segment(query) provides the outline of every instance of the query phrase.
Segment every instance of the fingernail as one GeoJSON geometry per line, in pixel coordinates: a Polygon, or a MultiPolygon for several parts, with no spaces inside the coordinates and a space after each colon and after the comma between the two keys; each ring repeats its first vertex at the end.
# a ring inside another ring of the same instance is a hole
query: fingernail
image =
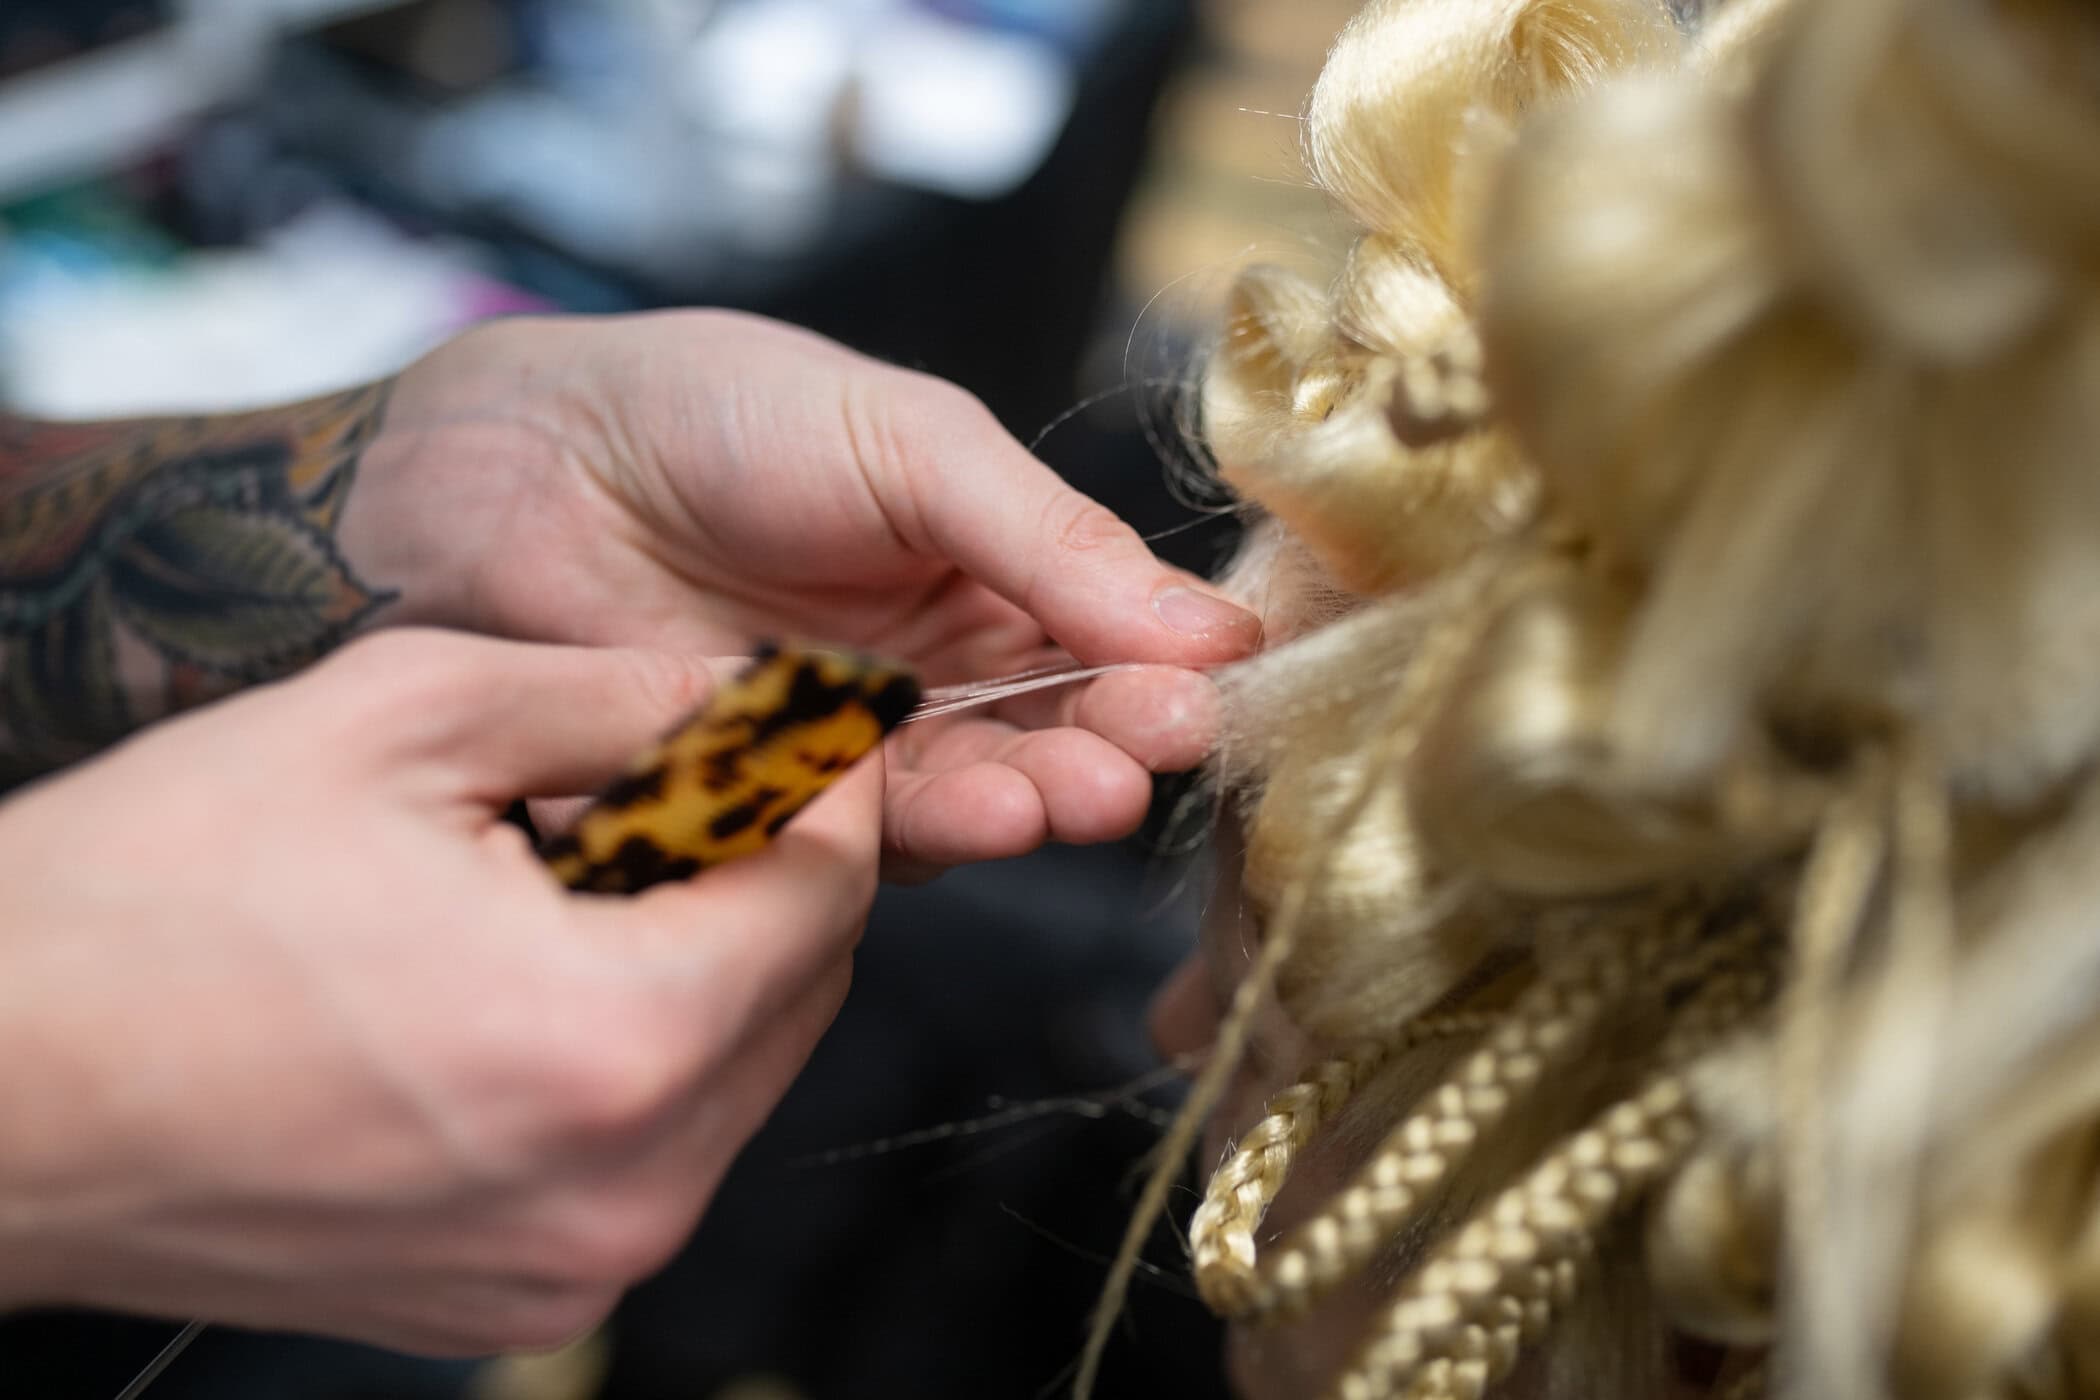
{"type": "Polygon", "coordinates": [[[1215,595],[1178,585],[1167,588],[1154,596],[1153,603],[1156,613],[1169,629],[1184,636],[1201,637],[1228,631],[1245,632],[1251,637],[1258,634],[1261,623],[1254,614],[1215,595]]]}

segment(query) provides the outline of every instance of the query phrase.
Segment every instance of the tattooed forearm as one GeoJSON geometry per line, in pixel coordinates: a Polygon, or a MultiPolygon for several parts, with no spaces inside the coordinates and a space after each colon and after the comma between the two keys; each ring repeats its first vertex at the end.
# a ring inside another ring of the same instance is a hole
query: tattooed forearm
{"type": "Polygon", "coordinates": [[[19,776],[59,766],[175,710],[287,673],[337,644],[394,596],[364,583],[337,551],[336,533],[362,454],[381,426],[389,385],[381,384],[279,410],[220,417],[155,419],[106,424],[43,424],[0,416],[0,776],[19,776]]]}

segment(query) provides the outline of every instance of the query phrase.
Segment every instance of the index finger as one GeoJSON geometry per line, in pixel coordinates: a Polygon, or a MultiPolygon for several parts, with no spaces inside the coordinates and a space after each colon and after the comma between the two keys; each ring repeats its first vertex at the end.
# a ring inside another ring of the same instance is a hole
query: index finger
{"type": "Polygon", "coordinates": [[[995,707],[997,716],[1026,729],[1077,728],[1098,734],[1153,773],[1184,772],[1206,760],[1218,736],[1222,703],[1216,684],[1201,673],[1173,666],[1147,665],[1117,671],[1065,689],[1050,689],[1016,696],[995,707]]]}
{"type": "Polygon", "coordinates": [[[869,409],[886,420],[867,440],[883,445],[877,461],[864,463],[893,525],[919,551],[947,560],[1030,614],[1054,640],[1085,662],[1146,661],[1194,667],[1217,664],[1248,654],[1260,642],[1261,621],[1199,579],[1160,562],[1130,526],[1028,454],[974,398],[943,382],[895,370],[895,388],[869,409]]]}

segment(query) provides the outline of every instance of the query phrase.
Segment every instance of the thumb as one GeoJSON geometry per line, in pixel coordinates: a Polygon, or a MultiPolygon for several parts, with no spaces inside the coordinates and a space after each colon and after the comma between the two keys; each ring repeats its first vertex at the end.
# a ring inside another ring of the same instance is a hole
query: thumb
{"type": "Polygon", "coordinates": [[[317,670],[323,677],[382,698],[397,745],[441,761],[477,797],[505,803],[519,796],[566,795],[596,789],[708,699],[716,685],[715,667],[736,668],[741,660],[710,661],[697,655],[640,649],[577,647],[513,642],[455,633],[407,630],[383,633],[357,643],[317,670]]]}
{"type": "Polygon", "coordinates": [[[1143,661],[1198,667],[1237,659],[1259,644],[1261,624],[1254,615],[1226,600],[1200,580],[1160,562],[1130,526],[1028,454],[972,396],[938,380],[900,374],[904,387],[875,399],[889,423],[873,440],[890,445],[881,462],[866,464],[891,517],[922,550],[956,564],[967,574],[1028,612],[1055,641],[1084,662],[1143,661]]]}
{"type": "Polygon", "coordinates": [[[673,1023],[687,1027],[686,1033],[718,1047],[735,1043],[774,1012],[793,1002],[856,947],[878,884],[884,772],[880,748],[824,792],[763,851],[710,870],[699,881],[660,883],[634,899],[576,901],[568,912],[593,939],[652,959],[650,980],[673,1023]]]}

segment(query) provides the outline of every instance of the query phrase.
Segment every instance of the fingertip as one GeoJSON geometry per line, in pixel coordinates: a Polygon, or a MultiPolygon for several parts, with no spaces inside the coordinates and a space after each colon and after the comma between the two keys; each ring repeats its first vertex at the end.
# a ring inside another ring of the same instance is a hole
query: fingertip
{"type": "Polygon", "coordinates": [[[1152,773],[1181,772],[1201,764],[1213,749],[1222,720],[1222,697],[1215,683],[1201,673],[1173,667],[1151,667],[1107,675],[1086,688],[1074,700],[1069,722],[1104,737],[1152,773]]]}
{"type": "Polygon", "coordinates": [[[1264,624],[1257,615],[1190,577],[1171,576],[1156,586],[1151,595],[1151,610],[1158,624],[1172,639],[1177,652],[1173,659],[1189,664],[1217,663],[1245,657],[1260,646],[1264,624]]]}

